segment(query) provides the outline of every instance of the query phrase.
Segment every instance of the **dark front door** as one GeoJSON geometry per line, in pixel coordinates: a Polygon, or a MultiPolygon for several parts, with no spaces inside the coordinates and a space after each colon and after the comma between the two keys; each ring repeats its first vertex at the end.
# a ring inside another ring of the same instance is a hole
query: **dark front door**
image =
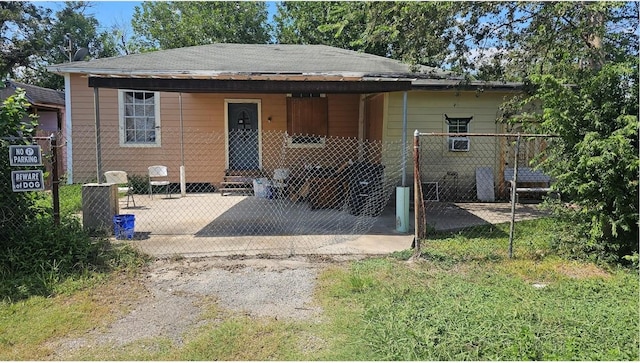
{"type": "Polygon", "coordinates": [[[256,103],[228,103],[229,157],[229,170],[255,170],[259,169],[259,153],[258,130],[258,108],[256,103]]]}

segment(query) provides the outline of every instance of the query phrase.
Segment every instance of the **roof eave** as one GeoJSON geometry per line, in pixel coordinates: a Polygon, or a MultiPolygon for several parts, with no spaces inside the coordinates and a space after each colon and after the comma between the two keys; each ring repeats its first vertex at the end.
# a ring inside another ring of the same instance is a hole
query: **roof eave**
{"type": "Polygon", "coordinates": [[[212,71],[208,70],[184,71],[158,70],[148,69],[126,70],[122,70],[76,67],[67,66],[63,64],[46,67],[48,71],[61,75],[70,73],[79,74],[90,76],[107,77],[144,78],[160,78],[175,79],[179,78],[190,79],[230,79],[230,77],[290,77],[294,76],[311,77],[342,77],[352,79],[361,78],[365,76],[364,72],[344,71],[293,72],[255,71],[212,71]]]}
{"type": "Polygon", "coordinates": [[[471,81],[455,79],[441,80],[426,80],[423,79],[419,80],[415,80],[412,84],[412,88],[418,90],[457,90],[480,91],[492,90],[493,91],[518,92],[522,91],[524,84],[520,82],[483,81],[471,81]]]}
{"type": "Polygon", "coordinates": [[[48,109],[63,110],[65,109],[65,105],[56,104],[52,103],[34,102],[30,102],[32,106],[37,108],[44,109],[48,109]]]}

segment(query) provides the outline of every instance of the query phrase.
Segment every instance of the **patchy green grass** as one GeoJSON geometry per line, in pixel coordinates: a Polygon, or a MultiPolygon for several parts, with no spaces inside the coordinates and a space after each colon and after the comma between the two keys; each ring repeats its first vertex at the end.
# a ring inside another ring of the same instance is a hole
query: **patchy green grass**
{"type": "Polygon", "coordinates": [[[143,289],[130,275],[119,271],[108,276],[104,274],[94,274],[80,278],[69,278],[58,285],[59,294],[48,297],[36,296],[15,302],[0,302],[0,361],[20,360],[50,360],[53,356],[52,346],[46,343],[65,337],[79,337],[85,332],[114,320],[122,310],[129,306],[128,301],[134,300],[143,289]],[[115,289],[118,294],[112,294],[115,289]]]}
{"type": "MultiPolygon", "coordinates": [[[[59,192],[60,214],[65,215],[79,213],[82,209],[82,184],[70,184],[72,185],[63,184],[59,185],[59,192]]],[[[38,201],[37,206],[44,208],[51,209],[53,208],[52,191],[46,191],[44,192],[40,192],[43,198],[38,201]]]]}
{"type": "Polygon", "coordinates": [[[82,200],[81,196],[82,192],[82,184],[72,184],[70,185],[61,185],[59,189],[60,203],[60,210],[61,214],[71,214],[79,212],[82,210],[82,200]]]}
{"type": "MultiPolygon", "coordinates": [[[[638,360],[638,288],[637,275],[624,271],[606,272],[592,265],[566,262],[558,259],[551,259],[542,263],[533,261],[472,262],[451,265],[435,262],[402,263],[390,260],[373,260],[356,263],[348,270],[326,274],[323,279],[327,287],[321,292],[333,306],[351,306],[342,313],[350,316],[333,317],[333,321],[345,319],[353,324],[349,339],[338,346],[358,346],[361,359],[372,360],[638,360]]],[[[348,350],[339,358],[352,359],[348,350]]]]}
{"type": "Polygon", "coordinates": [[[210,307],[200,318],[207,322],[190,331],[185,332],[184,337],[185,344],[180,345],[165,337],[139,340],[115,349],[109,345],[86,348],[72,354],[69,358],[76,361],[89,360],[131,361],[150,360],[211,360],[230,361],[303,360],[308,346],[313,347],[313,340],[310,344],[305,337],[312,337],[316,327],[306,322],[281,321],[271,318],[251,318],[247,316],[226,311],[219,311],[214,302],[203,299],[202,303],[210,307]]]}
{"type": "Polygon", "coordinates": [[[440,234],[422,243],[422,261],[405,262],[413,251],[403,251],[385,259],[373,259],[354,263],[347,269],[328,270],[322,275],[318,295],[331,322],[328,327],[333,344],[329,350],[312,358],[324,360],[605,360],[640,360],[638,271],[599,266],[589,263],[570,261],[553,255],[550,246],[555,237],[554,220],[540,219],[517,223],[513,260],[509,258],[509,224],[479,228],[469,233],[440,234]]]}
{"type": "MultiPolygon", "coordinates": [[[[553,235],[548,219],[518,223],[519,237],[514,259],[507,258],[508,244],[501,226],[486,238],[461,234],[444,235],[424,243],[423,260],[408,262],[411,250],[385,257],[332,265],[318,276],[315,300],[324,310],[322,318],[308,321],[278,320],[271,318],[254,318],[218,309],[214,300],[202,301],[207,310],[201,318],[203,323],[186,332],[180,345],[164,337],[135,342],[121,348],[93,347],[59,359],[86,360],[380,360],[588,360],[593,361],[640,360],[638,271],[597,266],[591,263],[569,261],[553,255],[548,247],[553,235]]],[[[65,336],[81,336],[85,330],[105,326],[122,308],[126,296],[135,296],[135,286],[120,281],[116,283],[97,283],[72,293],[47,299],[39,297],[18,303],[0,305],[0,358],[6,360],[43,359],[52,358],[46,342],[65,336]]]]}

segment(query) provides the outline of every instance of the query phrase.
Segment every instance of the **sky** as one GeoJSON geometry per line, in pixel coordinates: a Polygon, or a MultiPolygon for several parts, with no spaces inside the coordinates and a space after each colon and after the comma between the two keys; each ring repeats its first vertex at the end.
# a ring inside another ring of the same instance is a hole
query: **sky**
{"type": "MultiPolygon", "coordinates": [[[[130,23],[136,6],[140,6],[143,1],[88,1],[91,5],[87,13],[95,16],[99,23],[101,28],[99,30],[105,31],[110,29],[115,25],[122,29],[131,29],[130,23]]],[[[65,3],[61,1],[34,1],[35,4],[46,7],[55,12],[61,10],[65,7],[65,3]]],[[[272,15],[275,11],[275,2],[270,2],[268,8],[272,15]]]]}
{"type": "MultiPolygon", "coordinates": [[[[99,30],[108,30],[114,25],[123,25],[130,28],[130,22],[133,16],[135,6],[138,6],[142,3],[139,1],[88,1],[91,5],[86,14],[94,15],[103,29],[99,30]]],[[[42,6],[50,9],[54,12],[62,10],[65,6],[65,3],[61,1],[33,1],[37,5],[42,6]]]]}

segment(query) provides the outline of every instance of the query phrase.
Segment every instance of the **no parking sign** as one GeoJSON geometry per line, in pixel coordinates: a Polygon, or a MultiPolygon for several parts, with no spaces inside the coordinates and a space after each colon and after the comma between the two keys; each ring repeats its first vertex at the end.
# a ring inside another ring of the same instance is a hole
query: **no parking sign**
{"type": "Polygon", "coordinates": [[[39,145],[10,145],[9,148],[10,166],[42,166],[42,162],[41,149],[39,145]]]}

